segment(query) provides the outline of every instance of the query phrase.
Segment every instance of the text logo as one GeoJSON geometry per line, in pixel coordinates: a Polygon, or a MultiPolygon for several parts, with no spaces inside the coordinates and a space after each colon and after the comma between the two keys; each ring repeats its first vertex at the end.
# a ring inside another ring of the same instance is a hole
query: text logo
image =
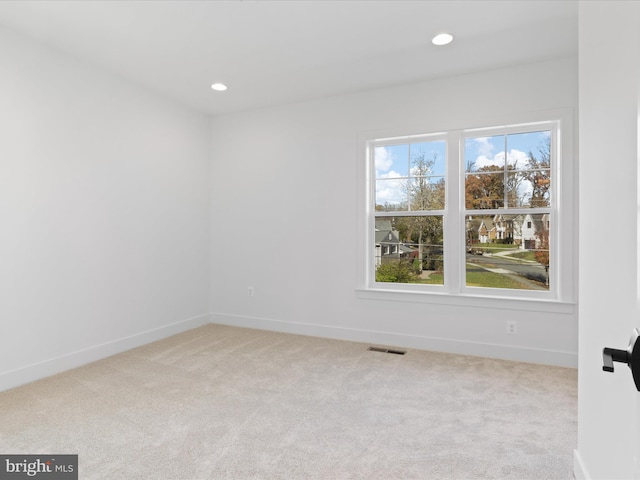
{"type": "Polygon", "coordinates": [[[60,454],[62,455],[4,455],[0,454],[0,480],[36,479],[49,480],[78,480],[78,455],[60,454]]]}

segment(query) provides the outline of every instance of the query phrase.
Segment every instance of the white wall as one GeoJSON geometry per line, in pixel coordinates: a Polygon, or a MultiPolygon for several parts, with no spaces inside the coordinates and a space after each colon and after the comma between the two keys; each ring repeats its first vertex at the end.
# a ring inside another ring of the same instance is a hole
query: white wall
{"type": "Polygon", "coordinates": [[[615,374],[602,372],[602,348],[607,347],[625,349],[633,327],[640,327],[640,310],[638,306],[638,205],[638,89],[640,82],[640,3],[627,1],[580,2],[580,101],[580,250],[579,395],[578,448],[575,454],[575,471],[577,479],[640,479],[639,400],[629,369],[621,364],[615,364],[615,374]],[[595,220],[600,232],[615,231],[615,236],[595,235],[591,226],[595,220]]]}
{"type": "Polygon", "coordinates": [[[0,391],[209,321],[209,297],[210,120],[53,50],[7,31],[0,32],[0,391]]]}
{"type": "MultiPolygon", "coordinates": [[[[577,319],[574,305],[548,308],[527,305],[524,310],[506,301],[502,308],[367,299],[356,293],[357,279],[358,163],[363,161],[357,138],[364,132],[399,127],[435,129],[464,128],[496,116],[577,106],[577,59],[568,59],[453,78],[220,117],[213,121],[212,284],[211,299],[214,322],[363,341],[573,366],[577,365],[577,319]],[[518,335],[505,335],[505,319],[518,319],[518,335]],[[256,289],[253,298],[246,295],[249,285],[256,289]]],[[[566,219],[575,228],[575,219],[566,219]]]]}

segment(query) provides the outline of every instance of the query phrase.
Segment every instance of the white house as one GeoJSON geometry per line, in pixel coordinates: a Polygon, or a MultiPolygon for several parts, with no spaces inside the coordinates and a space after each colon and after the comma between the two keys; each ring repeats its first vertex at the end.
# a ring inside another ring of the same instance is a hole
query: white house
{"type": "Polygon", "coordinates": [[[519,223],[520,235],[515,237],[520,246],[525,249],[534,249],[539,248],[545,235],[548,235],[550,224],[549,216],[546,214],[537,215],[527,214],[520,219],[519,223]]]}

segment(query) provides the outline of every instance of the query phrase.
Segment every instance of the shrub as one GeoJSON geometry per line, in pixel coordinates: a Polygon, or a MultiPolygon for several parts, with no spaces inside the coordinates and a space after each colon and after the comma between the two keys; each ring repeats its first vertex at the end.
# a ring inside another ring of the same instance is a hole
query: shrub
{"type": "Polygon", "coordinates": [[[414,274],[419,275],[421,272],[423,267],[422,264],[419,259],[415,258],[412,263],[412,267],[413,271],[414,274]]]}
{"type": "Polygon", "coordinates": [[[410,262],[399,260],[391,260],[383,263],[376,268],[376,281],[379,282],[405,283],[409,283],[417,277],[410,262]]]}

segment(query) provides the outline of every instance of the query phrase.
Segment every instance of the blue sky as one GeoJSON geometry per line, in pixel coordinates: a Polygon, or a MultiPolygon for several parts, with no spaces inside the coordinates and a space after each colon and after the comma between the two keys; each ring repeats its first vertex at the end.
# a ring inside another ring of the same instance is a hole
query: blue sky
{"type": "Polygon", "coordinates": [[[537,156],[540,144],[548,140],[549,136],[548,130],[541,132],[532,132],[528,133],[469,138],[465,139],[464,154],[464,162],[465,166],[471,163],[475,165],[476,169],[486,166],[504,166],[505,156],[505,138],[506,140],[506,153],[507,162],[519,169],[526,169],[529,164],[528,160],[530,151],[537,156]]]}
{"type": "Polygon", "coordinates": [[[425,142],[381,147],[377,147],[375,153],[376,178],[386,178],[385,175],[407,177],[413,157],[424,154],[426,159],[431,160],[435,154],[436,161],[433,167],[432,175],[445,175],[446,149],[446,145],[444,141],[438,141],[436,142],[425,142]]]}

